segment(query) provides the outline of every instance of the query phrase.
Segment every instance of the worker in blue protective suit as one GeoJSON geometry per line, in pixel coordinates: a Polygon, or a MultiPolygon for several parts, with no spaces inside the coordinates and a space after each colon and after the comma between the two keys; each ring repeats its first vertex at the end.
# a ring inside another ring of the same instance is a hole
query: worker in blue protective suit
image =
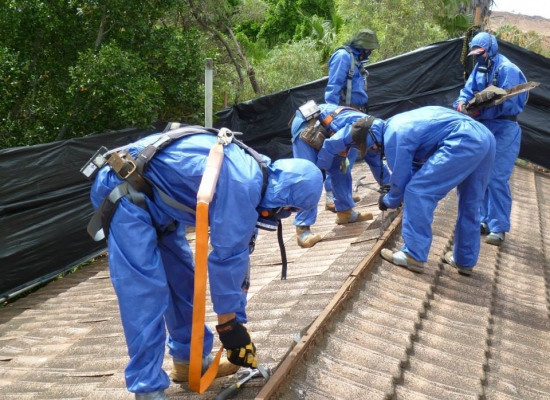
{"type": "MultiPolygon", "coordinates": [[[[375,31],[367,29],[361,29],[354,36],[332,54],[328,63],[328,81],[325,90],[325,103],[351,107],[363,112],[368,113],[367,79],[369,74],[365,67],[373,50],[381,48],[375,31]]],[[[331,177],[327,176],[325,181],[326,201],[325,209],[335,212],[334,196],[332,189],[331,177]]],[[[358,153],[353,147],[348,153],[348,157],[351,167],[355,163],[358,153]]],[[[355,202],[361,199],[357,196],[352,196],[355,202]]]]}
{"type": "MultiPolygon", "coordinates": [[[[373,219],[372,213],[358,212],[353,209],[355,204],[352,197],[352,183],[350,165],[345,159],[350,148],[357,148],[351,137],[351,126],[357,120],[366,117],[366,114],[356,110],[331,104],[319,104],[317,116],[307,121],[300,109],[296,111],[291,127],[293,154],[295,158],[302,158],[314,162],[321,169],[326,171],[326,177],[331,176],[336,212],[336,224],[344,224],[358,222],[373,219]],[[322,137],[322,145],[318,149],[305,141],[300,133],[313,125],[319,130],[318,134],[322,137]]],[[[294,222],[296,229],[298,244],[302,247],[311,247],[321,240],[320,236],[311,232],[311,227],[316,221],[317,211],[314,207],[310,209],[299,211],[296,216],[294,222]]],[[[380,156],[368,153],[364,158],[378,183],[382,185],[389,181],[389,171],[380,156]]]]}
{"type": "Polygon", "coordinates": [[[403,203],[402,235],[404,243],[400,251],[382,250],[381,255],[384,259],[415,272],[422,272],[430,250],[432,239],[431,225],[435,208],[440,200],[456,186],[458,194],[458,216],[455,228],[453,251],[445,254],[445,260],[463,274],[470,275],[477,262],[480,247],[479,232],[479,210],[488,182],[495,156],[495,139],[489,130],[480,123],[454,110],[437,106],[429,106],[395,115],[387,120],[375,119],[369,131],[354,136],[354,141],[363,143],[367,152],[383,150],[389,167],[392,172],[389,182],[390,188],[387,194],[382,193],[379,199],[379,207],[382,211],[399,207],[403,203]]]}
{"type": "MultiPolygon", "coordinates": [[[[142,177],[153,185],[153,197],[145,197],[146,209],[132,202],[130,196],[122,197],[115,210],[108,229],[109,266],[112,280],[118,299],[130,360],[125,370],[127,389],[136,394],[136,399],[167,399],[164,391],[171,382],[162,368],[166,341],[174,361],[170,378],[176,382],[188,381],[194,285],[193,253],[185,236],[187,226],[195,226],[195,215],[181,207],[194,210],[197,203],[197,193],[205,168],[210,149],[217,143],[217,137],[205,131],[175,140],[152,157],[142,177]],[[162,192],[181,206],[176,207],[161,196],[162,192]]],[[[260,210],[272,210],[274,219],[288,216],[293,209],[316,209],[322,190],[322,174],[315,165],[306,160],[284,159],[273,162],[263,155],[264,166],[234,141],[224,147],[224,156],[215,193],[209,207],[211,253],[208,257],[209,286],[214,310],[218,317],[217,331],[228,356],[220,362],[218,377],[234,373],[240,366],[253,367],[257,365],[256,350],[246,329],[246,279],[249,267],[249,245],[255,233],[260,210]]],[[[107,165],[99,170],[91,191],[92,203],[96,209],[123,180],[107,165]]],[[[138,141],[125,149],[134,157],[147,146],[157,142],[161,134],[153,134],[138,141]]],[[[209,327],[205,325],[203,369],[212,362],[211,353],[214,337],[209,327]]]]}
{"type": "MultiPolygon", "coordinates": [[[[522,111],[527,101],[528,93],[523,93],[508,99],[499,105],[492,106],[470,115],[487,127],[494,134],[496,141],[496,152],[495,163],[484,200],[482,204],[480,224],[482,233],[488,233],[484,241],[490,244],[497,245],[502,244],[505,238],[505,233],[510,231],[510,217],[512,202],[509,180],[519,153],[521,140],[521,128],[517,122],[517,117],[522,111]]],[[[477,62],[463,89],[454,103],[454,107],[466,114],[465,104],[474,98],[476,93],[492,85],[503,89],[507,89],[527,81],[520,69],[503,55],[498,53],[498,44],[495,36],[485,32],[476,34],[469,44],[470,51],[469,55],[475,55],[477,62]]]]}

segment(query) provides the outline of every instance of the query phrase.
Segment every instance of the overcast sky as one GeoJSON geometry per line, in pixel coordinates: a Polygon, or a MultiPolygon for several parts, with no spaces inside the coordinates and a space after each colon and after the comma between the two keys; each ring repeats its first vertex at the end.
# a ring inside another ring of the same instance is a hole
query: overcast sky
{"type": "Polygon", "coordinates": [[[550,19],[550,0],[494,0],[495,4],[491,7],[493,11],[502,11],[526,15],[535,16],[541,16],[550,19]]]}

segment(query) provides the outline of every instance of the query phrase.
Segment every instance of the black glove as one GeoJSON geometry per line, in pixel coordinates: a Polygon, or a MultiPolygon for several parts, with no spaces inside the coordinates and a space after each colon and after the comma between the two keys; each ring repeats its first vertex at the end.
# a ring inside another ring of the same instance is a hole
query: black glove
{"type": "Polygon", "coordinates": [[[384,202],[383,203],[383,199],[385,195],[385,193],[381,193],[380,197],[379,195],[378,204],[379,210],[383,211],[387,211],[388,209],[388,208],[384,202]]]}
{"type": "Polygon", "coordinates": [[[257,368],[256,347],[252,342],[249,334],[245,327],[234,319],[220,325],[216,325],[216,329],[218,333],[220,340],[227,352],[227,357],[230,362],[236,365],[253,368],[257,368]]]}

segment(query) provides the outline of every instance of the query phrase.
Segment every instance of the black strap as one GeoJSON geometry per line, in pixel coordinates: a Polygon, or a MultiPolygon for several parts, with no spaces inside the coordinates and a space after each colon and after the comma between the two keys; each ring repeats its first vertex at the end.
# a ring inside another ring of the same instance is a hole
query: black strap
{"type": "Polygon", "coordinates": [[[278,222],[277,232],[277,236],[281,254],[282,265],[281,280],[286,280],[287,276],[287,263],[286,250],[284,244],[282,229],[282,222],[280,219],[278,222]]]}
{"type": "Polygon", "coordinates": [[[516,122],[517,120],[517,116],[507,115],[502,115],[498,117],[495,119],[500,119],[512,121],[516,122]]]}
{"type": "Polygon", "coordinates": [[[127,182],[123,182],[112,190],[109,195],[105,198],[96,211],[88,224],[87,229],[88,234],[96,241],[108,238],[110,223],[119,203],[122,198],[128,196],[133,203],[146,210],[147,210],[146,200],[144,194],[133,189],[127,182]]]}

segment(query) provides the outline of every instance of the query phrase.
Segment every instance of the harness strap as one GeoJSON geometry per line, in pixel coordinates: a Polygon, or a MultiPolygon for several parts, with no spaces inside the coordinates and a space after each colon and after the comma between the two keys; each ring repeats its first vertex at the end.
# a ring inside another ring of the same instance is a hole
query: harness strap
{"type": "Polygon", "coordinates": [[[328,115],[322,120],[321,119],[321,124],[328,130],[329,127],[332,122],[339,113],[345,110],[349,110],[358,111],[351,107],[340,107],[338,108],[328,115]]]}
{"type": "MultiPolygon", "coordinates": [[[[165,131],[156,142],[144,148],[135,159],[128,152],[112,153],[109,158],[108,163],[116,174],[125,181],[112,190],[97,209],[88,225],[88,233],[96,241],[107,239],[110,222],[121,198],[128,195],[135,204],[147,210],[145,196],[153,199],[153,186],[162,200],[171,207],[196,215],[196,211],[192,208],[175,200],[154,183],[143,176],[144,171],[146,171],[148,163],[159,151],[175,140],[194,134],[204,133],[219,134],[217,129],[194,126],[186,126],[181,128],[165,131]]],[[[234,142],[257,161],[262,172],[263,179],[261,195],[264,196],[268,182],[268,175],[266,162],[260,154],[242,142],[233,138],[234,142]]]]}
{"type": "Polygon", "coordinates": [[[129,198],[133,203],[146,210],[147,210],[145,195],[129,186],[128,182],[123,182],[112,190],[108,196],[103,201],[94,214],[87,227],[88,234],[96,241],[108,238],[110,222],[117,208],[120,201],[123,197],[129,196],[129,198]]]}

